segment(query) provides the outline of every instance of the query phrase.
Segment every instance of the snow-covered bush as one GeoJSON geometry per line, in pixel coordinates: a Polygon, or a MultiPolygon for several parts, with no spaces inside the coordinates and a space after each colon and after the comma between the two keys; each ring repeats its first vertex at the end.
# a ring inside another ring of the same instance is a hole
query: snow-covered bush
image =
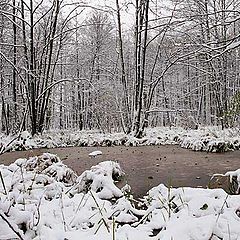
{"type": "Polygon", "coordinates": [[[127,135],[123,133],[108,133],[104,134],[96,131],[66,132],[49,132],[38,136],[32,137],[28,132],[24,132],[16,139],[12,136],[8,136],[0,135],[0,145],[3,151],[7,151],[26,150],[36,148],[49,148],[73,146],[117,146],[121,145],[128,146],[161,145],[170,144],[179,144],[181,147],[190,149],[196,151],[221,152],[231,151],[240,149],[240,130],[236,128],[222,130],[217,127],[206,127],[195,130],[188,130],[181,128],[172,127],[172,128],[163,127],[159,128],[146,129],[146,133],[144,137],[140,139],[135,137],[131,134],[127,135]]]}
{"type": "Polygon", "coordinates": [[[100,199],[109,199],[122,197],[123,193],[114,184],[114,180],[118,179],[124,174],[117,163],[109,161],[101,163],[84,172],[78,178],[75,172],[63,164],[57,156],[49,153],[44,153],[43,155],[29,158],[30,159],[19,159],[8,166],[0,165],[1,176],[0,187],[0,239],[11,239],[18,236],[21,239],[38,239],[40,233],[46,237],[42,239],[49,239],[47,232],[50,233],[52,228],[54,228],[53,235],[57,234],[56,228],[59,224],[60,229],[65,227],[63,219],[59,217],[60,211],[66,211],[71,207],[72,216],[69,215],[72,219],[69,224],[69,228],[77,229],[89,228],[96,224],[104,216],[98,215],[98,221],[95,216],[90,222],[91,215],[100,211],[101,201],[105,204],[111,204],[100,199]],[[80,199],[86,204],[85,209],[87,215],[79,220],[75,213],[79,203],[80,199]]]}
{"type": "Polygon", "coordinates": [[[111,161],[100,162],[97,166],[94,166],[89,170],[86,171],[79,176],[76,181],[70,192],[71,196],[77,193],[84,192],[92,191],[96,192],[97,196],[102,199],[107,199],[118,198],[123,196],[123,194],[120,189],[115,186],[114,181],[118,179],[124,175],[118,163],[111,161]]]}

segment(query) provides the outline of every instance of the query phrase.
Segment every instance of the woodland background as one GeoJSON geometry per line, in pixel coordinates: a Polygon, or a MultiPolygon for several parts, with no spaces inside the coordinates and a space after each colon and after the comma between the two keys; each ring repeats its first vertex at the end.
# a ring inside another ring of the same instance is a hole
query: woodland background
{"type": "Polygon", "coordinates": [[[181,125],[196,128],[200,125],[220,125],[224,128],[228,127],[239,126],[240,102],[240,51],[240,0],[212,0],[154,1],[146,0],[124,1],[116,0],[113,4],[94,6],[84,1],[44,0],[39,1],[29,0],[1,0],[0,5],[0,121],[1,131],[7,134],[28,130],[34,135],[50,129],[60,130],[67,129],[77,130],[88,129],[99,129],[104,132],[123,131],[141,137],[146,127],[181,125]],[[129,11],[133,21],[126,24],[125,15],[129,11]]]}

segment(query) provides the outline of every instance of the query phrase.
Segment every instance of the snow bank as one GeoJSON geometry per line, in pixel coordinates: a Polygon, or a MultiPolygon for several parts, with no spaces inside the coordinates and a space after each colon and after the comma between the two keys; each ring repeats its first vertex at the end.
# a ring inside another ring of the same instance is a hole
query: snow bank
{"type": "MultiPolygon", "coordinates": [[[[120,240],[124,239],[133,240],[195,240],[224,239],[240,240],[240,195],[229,195],[221,189],[177,188],[168,188],[161,184],[151,189],[137,206],[131,195],[124,193],[130,190],[129,186],[124,187],[122,192],[114,183],[114,179],[119,179],[123,173],[118,163],[110,161],[103,162],[77,176],[75,172],[63,164],[57,156],[46,153],[40,156],[27,159],[19,159],[9,166],[0,165],[1,176],[0,181],[0,239],[12,239],[57,240],[61,239],[76,240],[80,239],[87,240],[114,240],[120,240]]],[[[233,176],[239,176],[239,170],[225,174],[233,176]]]]}
{"type": "Polygon", "coordinates": [[[180,128],[172,127],[171,129],[166,127],[159,128],[146,129],[146,133],[143,138],[139,139],[131,135],[127,135],[123,133],[108,133],[104,134],[99,132],[93,131],[69,132],[70,131],[60,132],[50,132],[37,136],[33,137],[26,131],[22,133],[19,137],[14,140],[14,136],[8,136],[0,135],[0,146],[2,146],[2,151],[6,151],[27,150],[37,148],[52,148],[56,147],[79,146],[132,146],[155,145],[174,144],[178,144],[182,147],[197,151],[221,152],[239,150],[240,148],[240,130],[236,128],[234,129],[226,129],[222,130],[218,127],[203,127],[197,130],[187,130],[180,128]]]}
{"type": "Polygon", "coordinates": [[[158,236],[160,240],[181,239],[188,240],[192,239],[196,240],[223,239],[240,239],[240,227],[239,229],[240,219],[238,213],[240,205],[240,196],[231,196],[226,194],[223,190],[219,189],[212,190],[208,189],[188,188],[169,189],[162,185],[157,186],[149,191],[149,196],[147,200],[149,214],[153,216],[147,224],[160,230],[158,236]]]}

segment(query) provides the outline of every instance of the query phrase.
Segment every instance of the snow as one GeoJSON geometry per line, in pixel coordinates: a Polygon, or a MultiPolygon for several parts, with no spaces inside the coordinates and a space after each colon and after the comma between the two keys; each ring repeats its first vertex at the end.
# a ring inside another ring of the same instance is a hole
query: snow
{"type": "Polygon", "coordinates": [[[240,46],[240,41],[237,41],[232,43],[228,45],[227,44],[226,51],[228,50],[228,51],[236,48],[240,46]]]}
{"type": "Polygon", "coordinates": [[[132,134],[127,135],[123,133],[102,133],[98,131],[61,131],[56,132],[54,131],[46,132],[41,135],[32,137],[29,133],[25,131],[17,138],[14,136],[10,136],[0,135],[0,145],[2,149],[1,152],[21,150],[27,150],[37,148],[49,148],[73,146],[92,146],[96,147],[101,146],[133,146],[154,145],[177,144],[184,148],[187,148],[196,151],[221,152],[240,150],[240,130],[237,128],[232,128],[221,130],[221,127],[202,127],[196,130],[189,130],[178,127],[158,127],[156,128],[152,128],[146,129],[146,133],[144,137],[140,139],[136,138],[132,134]]]}
{"type": "Polygon", "coordinates": [[[93,157],[98,155],[102,155],[102,152],[98,150],[94,151],[90,153],[89,152],[89,156],[93,157]]]}
{"type": "Polygon", "coordinates": [[[235,177],[238,185],[236,192],[237,193],[239,194],[240,192],[240,169],[239,169],[235,171],[228,171],[226,174],[225,172],[225,176],[230,176],[230,182],[234,181],[234,177],[235,177]]]}
{"type": "MultiPolygon", "coordinates": [[[[56,155],[45,153],[40,156],[17,160],[9,166],[0,165],[1,176],[0,181],[0,239],[14,239],[55,240],[64,239],[73,240],[77,239],[90,240],[114,240],[120,240],[124,239],[133,240],[207,240],[211,239],[240,240],[240,195],[229,195],[221,189],[183,188],[169,188],[161,184],[149,190],[148,194],[137,203],[129,193],[131,187],[127,185],[120,189],[115,185],[115,180],[119,180],[124,174],[118,162],[108,161],[102,162],[78,176],[74,171],[66,166],[56,155]]],[[[229,176],[240,178],[240,170],[225,173],[229,176]]]]}

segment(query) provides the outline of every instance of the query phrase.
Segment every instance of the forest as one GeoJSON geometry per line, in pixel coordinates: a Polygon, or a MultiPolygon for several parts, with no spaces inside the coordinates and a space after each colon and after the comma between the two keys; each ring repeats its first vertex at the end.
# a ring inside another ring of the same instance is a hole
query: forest
{"type": "Polygon", "coordinates": [[[236,0],[192,0],[148,1],[138,0],[134,2],[117,0],[107,4],[94,5],[84,1],[69,1],[57,0],[49,1],[1,0],[0,7],[0,116],[1,131],[7,134],[28,130],[34,135],[50,129],[70,129],[75,130],[90,129],[99,129],[103,132],[123,131],[141,137],[146,127],[188,125],[192,128],[196,128],[200,125],[219,125],[223,128],[239,125],[240,93],[239,59],[240,35],[240,2],[236,0]]]}
{"type": "Polygon", "coordinates": [[[0,239],[45,240],[240,240],[240,46],[240,0],[0,0],[0,239]]]}

